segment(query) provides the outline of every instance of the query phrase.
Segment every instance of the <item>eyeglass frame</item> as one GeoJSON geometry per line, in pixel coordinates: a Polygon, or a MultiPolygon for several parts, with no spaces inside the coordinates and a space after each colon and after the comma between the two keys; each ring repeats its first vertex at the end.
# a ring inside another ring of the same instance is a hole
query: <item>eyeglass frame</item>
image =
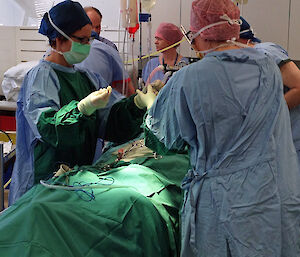
{"type": "Polygon", "coordinates": [[[186,30],[182,24],[180,28],[183,35],[189,44],[192,45],[194,44],[195,38],[201,33],[195,33],[189,30],[190,31],[186,31],[186,30]]]}
{"type": "Polygon", "coordinates": [[[80,41],[78,42],[81,44],[87,44],[91,43],[94,39],[94,37],[88,37],[90,38],[84,37],[79,37],[74,35],[70,35],[70,37],[72,37],[80,41]]]}

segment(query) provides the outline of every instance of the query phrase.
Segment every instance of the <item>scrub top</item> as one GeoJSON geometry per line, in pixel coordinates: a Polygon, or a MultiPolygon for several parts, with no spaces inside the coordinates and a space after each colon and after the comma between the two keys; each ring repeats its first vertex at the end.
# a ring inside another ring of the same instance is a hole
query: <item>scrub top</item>
{"type": "Polygon", "coordinates": [[[207,54],[202,60],[187,66],[175,73],[158,95],[145,120],[145,126],[148,146],[154,150],[179,150],[188,145],[190,152],[190,160],[192,168],[188,172],[182,184],[185,194],[181,216],[182,224],[182,249],[181,256],[226,256],[269,256],[300,256],[300,176],[297,156],[292,140],[288,110],[283,94],[281,74],[274,61],[253,48],[246,48],[223,51],[217,51],[207,54]]]}
{"type": "Polygon", "coordinates": [[[116,45],[111,41],[103,37],[99,36],[99,39],[98,40],[104,43],[113,48],[117,51],[118,51],[118,49],[116,45]]]}
{"type": "Polygon", "coordinates": [[[119,52],[110,46],[98,40],[93,40],[91,47],[89,56],[82,62],[74,66],[79,68],[88,70],[97,74],[101,75],[104,80],[110,85],[114,88],[121,86],[123,81],[128,82],[130,81],[130,77],[124,67],[123,61],[120,57],[119,52]]]}

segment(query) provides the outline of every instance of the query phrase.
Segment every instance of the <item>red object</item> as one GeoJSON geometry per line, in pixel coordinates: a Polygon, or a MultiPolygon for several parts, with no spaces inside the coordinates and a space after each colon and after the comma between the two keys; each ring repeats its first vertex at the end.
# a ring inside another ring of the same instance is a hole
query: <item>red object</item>
{"type": "Polygon", "coordinates": [[[128,31],[130,35],[131,38],[132,36],[134,40],[134,35],[139,28],[139,23],[137,23],[135,27],[130,27],[126,28],[128,31]]]}
{"type": "Polygon", "coordinates": [[[0,129],[6,131],[16,131],[16,120],[15,116],[6,116],[0,115],[0,129]]]}
{"type": "Polygon", "coordinates": [[[118,152],[117,156],[118,160],[121,160],[124,154],[124,149],[122,148],[118,150],[118,152]]]}

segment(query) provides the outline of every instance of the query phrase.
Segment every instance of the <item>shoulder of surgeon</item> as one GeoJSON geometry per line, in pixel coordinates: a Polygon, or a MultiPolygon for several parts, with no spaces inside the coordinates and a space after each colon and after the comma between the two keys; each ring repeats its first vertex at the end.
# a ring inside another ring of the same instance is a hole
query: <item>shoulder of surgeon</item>
{"type": "MultiPolygon", "coordinates": [[[[80,65],[78,66],[90,65],[94,63],[94,62],[89,63],[90,59],[95,60],[95,58],[100,61],[101,59],[102,65],[112,65],[116,63],[121,66],[124,66],[123,62],[118,51],[114,48],[96,39],[92,42],[89,56],[81,63],[84,65],[80,65]]],[[[114,67],[111,67],[107,66],[111,69],[114,69],[114,67]]]]}
{"type": "Polygon", "coordinates": [[[97,53],[102,53],[108,56],[114,57],[118,56],[119,58],[119,52],[114,48],[96,39],[95,38],[91,44],[91,52],[96,54],[97,53]]]}
{"type": "MultiPolygon", "coordinates": [[[[153,58],[152,58],[148,61],[143,69],[143,73],[149,72],[149,75],[148,73],[147,76],[149,76],[152,70],[153,70],[160,65],[159,58],[160,57],[155,57],[153,58]]],[[[149,77],[145,78],[147,81],[147,79],[149,77]]],[[[144,74],[145,76],[146,74],[145,75],[144,73],[143,77],[144,79],[144,74]]]]}
{"type": "Polygon", "coordinates": [[[275,51],[279,51],[284,54],[288,56],[288,52],[281,46],[278,44],[271,42],[262,42],[264,43],[259,43],[255,45],[255,48],[259,49],[263,49],[273,51],[273,50],[275,51]]]}
{"type": "MultiPolygon", "coordinates": [[[[43,59],[39,61],[39,63],[28,71],[24,78],[23,85],[22,87],[26,87],[26,85],[31,85],[35,85],[41,88],[46,84],[51,83],[55,84],[58,89],[60,88],[59,81],[57,76],[54,70],[55,67],[55,69],[63,66],[47,61],[43,59]]],[[[31,86],[28,88],[30,89],[32,87],[31,86]]]]}
{"type": "Polygon", "coordinates": [[[158,65],[159,63],[159,57],[154,57],[152,58],[148,61],[146,65],[152,65],[153,64],[158,65]]]}
{"type": "Polygon", "coordinates": [[[28,72],[25,77],[24,82],[26,84],[39,84],[41,88],[44,84],[51,83],[55,84],[59,91],[60,87],[60,86],[58,78],[54,70],[54,69],[68,73],[73,73],[77,71],[81,72],[86,74],[89,79],[91,80],[95,87],[95,89],[99,89],[101,87],[107,87],[107,84],[105,80],[100,76],[98,76],[91,72],[83,68],[67,67],[51,62],[42,59],[38,64],[28,71],[28,72]]]}
{"type": "MultiPolygon", "coordinates": [[[[265,59],[267,56],[262,55],[259,51],[253,48],[244,48],[239,50],[217,51],[208,54],[202,59],[198,61],[183,67],[172,76],[168,82],[165,87],[166,87],[171,80],[174,85],[174,90],[179,90],[179,88],[183,88],[193,87],[195,83],[203,83],[208,84],[213,81],[218,77],[223,76],[224,64],[225,66],[227,61],[237,64],[247,62],[252,59],[252,60],[265,59]]],[[[234,68],[232,66],[227,68],[234,68]]],[[[244,69],[247,69],[246,65],[244,69]]]]}
{"type": "MultiPolygon", "coordinates": [[[[73,67],[67,67],[42,59],[38,64],[28,71],[27,75],[32,77],[41,76],[45,78],[46,78],[55,74],[56,74],[54,70],[58,70],[67,73],[75,73],[76,71],[77,70],[73,67]]],[[[79,71],[81,72],[85,72],[86,74],[86,71],[79,71]]]]}
{"type": "Polygon", "coordinates": [[[289,61],[290,61],[290,56],[289,58],[288,53],[284,48],[277,44],[270,42],[263,42],[265,43],[260,43],[255,45],[254,48],[263,53],[272,57],[279,66],[289,61]]]}

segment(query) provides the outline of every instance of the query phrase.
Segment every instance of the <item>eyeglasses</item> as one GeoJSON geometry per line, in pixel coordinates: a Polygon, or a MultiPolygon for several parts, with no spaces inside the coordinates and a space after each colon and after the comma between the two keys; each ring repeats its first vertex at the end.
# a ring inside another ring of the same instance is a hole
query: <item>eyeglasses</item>
{"type": "Polygon", "coordinates": [[[94,39],[94,37],[88,37],[90,38],[86,37],[80,37],[73,35],[70,36],[78,40],[80,44],[87,44],[91,43],[94,39]]]}

